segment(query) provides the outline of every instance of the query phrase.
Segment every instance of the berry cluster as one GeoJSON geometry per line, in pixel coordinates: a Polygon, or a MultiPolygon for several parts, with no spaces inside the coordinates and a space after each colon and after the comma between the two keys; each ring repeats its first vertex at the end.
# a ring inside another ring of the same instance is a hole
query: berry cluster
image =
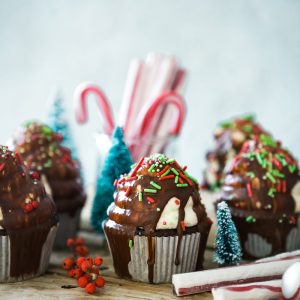
{"type": "Polygon", "coordinates": [[[103,259],[99,256],[93,258],[87,256],[88,252],[88,248],[84,244],[84,240],[80,237],[73,239],[67,239],[67,245],[74,254],[74,257],[69,257],[64,260],[62,265],[63,269],[67,270],[69,277],[77,279],[78,286],[85,289],[86,293],[92,294],[95,292],[97,287],[102,288],[105,284],[105,279],[98,274],[100,274],[99,267],[103,264],[103,259]]]}

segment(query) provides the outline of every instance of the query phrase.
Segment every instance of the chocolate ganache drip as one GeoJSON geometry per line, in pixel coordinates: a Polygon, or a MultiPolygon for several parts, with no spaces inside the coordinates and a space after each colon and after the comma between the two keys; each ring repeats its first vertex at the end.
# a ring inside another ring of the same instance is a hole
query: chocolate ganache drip
{"type": "Polygon", "coordinates": [[[8,235],[10,240],[11,274],[12,277],[17,277],[23,274],[35,273],[39,266],[42,247],[47,237],[51,227],[57,223],[56,208],[54,201],[45,193],[44,185],[38,180],[33,178],[23,165],[19,156],[15,153],[10,151],[4,146],[0,146],[0,235],[4,236],[8,235]],[[26,248],[21,255],[19,254],[20,250],[26,248]]]}
{"type": "Polygon", "coordinates": [[[215,132],[214,134],[215,144],[215,149],[206,153],[207,167],[204,172],[204,180],[203,187],[212,190],[217,190],[221,187],[224,177],[226,167],[241,149],[244,142],[253,138],[263,133],[268,134],[260,125],[255,122],[254,116],[250,115],[246,115],[248,116],[236,118],[237,119],[222,122],[215,132]]]}
{"type": "Polygon", "coordinates": [[[72,159],[70,150],[61,145],[62,137],[61,135],[53,131],[46,125],[36,122],[29,122],[23,127],[19,128],[13,139],[16,152],[19,153],[27,168],[40,173],[45,184],[47,192],[51,193],[53,198],[56,203],[57,207],[59,213],[68,212],[72,215],[75,214],[76,210],[84,205],[86,198],[80,173],[78,162],[72,159]]]}
{"type": "MultiPolygon", "coordinates": [[[[134,165],[130,173],[121,177],[118,181],[115,182],[116,190],[114,197],[114,203],[109,207],[108,212],[109,218],[105,225],[105,230],[116,229],[127,234],[127,247],[124,249],[120,246],[120,256],[117,255],[113,257],[120,257],[124,266],[124,270],[117,275],[130,277],[128,270],[128,263],[130,259],[129,249],[132,245],[134,234],[143,235],[148,237],[148,245],[149,251],[148,255],[149,277],[149,281],[153,282],[153,268],[155,261],[155,239],[152,237],[163,236],[178,235],[178,240],[175,264],[180,264],[179,258],[180,242],[183,235],[189,233],[197,231],[206,235],[210,228],[211,222],[207,217],[205,209],[201,201],[196,179],[188,174],[185,167],[182,168],[174,159],[169,159],[160,153],[147,158],[142,158],[138,163],[134,165]],[[190,205],[191,210],[185,209],[190,205]]],[[[198,267],[201,268],[202,261],[199,261],[198,267]]]]}

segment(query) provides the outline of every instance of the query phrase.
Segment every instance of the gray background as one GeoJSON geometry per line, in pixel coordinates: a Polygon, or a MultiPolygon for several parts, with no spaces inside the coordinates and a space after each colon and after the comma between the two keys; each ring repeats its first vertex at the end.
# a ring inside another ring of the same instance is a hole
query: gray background
{"type": "Polygon", "coordinates": [[[23,0],[0,0],[0,143],[5,143],[9,136],[22,121],[33,118],[43,119],[47,111],[47,100],[56,86],[62,89],[87,177],[93,179],[96,153],[92,133],[101,128],[96,105],[90,105],[90,122],[84,126],[79,126],[74,123],[72,95],[77,84],[85,80],[95,81],[103,88],[111,101],[116,117],[118,111],[130,59],[135,57],[144,58],[149,51],[175,53],[190,73],[185,95],[188,106],[188,115],[182,135],[176,144],[178,159],[188,164],[193,175],[199,177],[204,166],[204,154],[212,142],[212,132],[219,120],[250,111],[256,113],[258,120],[299,157],[300,146],[300,1],[284,0],[211,1],[189,0],[72,0],[59,1],[23,0]]]}

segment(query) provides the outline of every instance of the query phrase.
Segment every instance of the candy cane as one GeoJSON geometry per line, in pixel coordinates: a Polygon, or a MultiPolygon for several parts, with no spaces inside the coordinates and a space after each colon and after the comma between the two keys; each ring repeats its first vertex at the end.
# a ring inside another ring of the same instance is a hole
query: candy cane
{"type": "Polygon", "coordinates": [[[139,129],[139,136],[144,136],[151,126],[153,121],[157,121],[154,117],[158,110],[158,109],[165,105],[170,104],[174,105],[178,111],[178,115],[175,123],[171,129],[170,134],[175,136],[179,135],[184,119],[185,115],[185,111],[186,111],[184,102],[182,97],[178,94],[174,92],[167,92],[158,97],[148,108],[145,112],[140,119],[140,123],[138,127],[139,129]]]}
{"type": "Polygon", "coordinates": [[[113,131],[114,127],[114,122],[112,114],[111,108],[107,99],[107,98],[101,89],[95,84],[87,82],[79,84],[75,90],[74,94],[75,108],[75,113],[76,119],[79,124],[83,124],[87,122],[88,118],[87,105],[87,96],[90,94],[94,94],[96,97],[98,105],[100,109],[100,114],[104,120],[103,124],[104,128],[104,132],[109,135],[111,135],[113,131]]]}

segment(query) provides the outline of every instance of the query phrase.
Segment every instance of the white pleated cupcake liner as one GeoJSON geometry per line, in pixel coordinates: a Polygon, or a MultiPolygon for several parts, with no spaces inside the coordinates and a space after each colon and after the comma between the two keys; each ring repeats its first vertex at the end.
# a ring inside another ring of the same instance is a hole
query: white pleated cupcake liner
{"type": "MultiPolygon", "coordinates": [[[[155,260],[153,272],[153,283],[162,283],[171,282],[173,274],[189,272],[195,271],[197,266],[198,255],[200,243],[200,232],[183,235],[180,243],[179,260],[179,265],[175,264],[176,251],[177,251],[178,236],[160,237],[152,237],[153,241],[155,244],[155,260]]],[[[133,246],[130,251],[131,259],[128,265],[129,272],[133,280],[145,282],[149,283],[149,267],[147,263],[149,255],[148,248],[148,238],[144,236],[135,236],[133,246]]]]}
{"type": "MultiPolygon", "coordinates": [[[[273,248],[272,244],[267,241],[268,240],[258,234],[254,233],[248,233],[247,237],[247,241],[246,241],[244,246],[246,251],[252,256],[257,258],[261,258],[266,257],[272,254],[273,250],[273,248]]],[[[300,249],[300,213],[298,216],[297,223],[297,227],[292,228],[287,237],[286,242],[285,249],[282,249],[282,252],[290,251],[294,251],[295,250],[300,249]]]]}
{"type": "MultiPolygon", "coordinates": [[[[35,277],[42,275],[46,270],[48,266],[56,234],[58,226],[56,225],[51,228],[49,232],[46,240],[44,244],[41,252],[40,263],[38,271],[35,273],[22,274],[21,276],[17,277],[10,277],[10,267],[12,256],[11,258],[10,240],[8,235],[0,236],[0,247],[1,251],[0,256],[0,282],[14,282],[26,280],[35,277]]],[[[22,249],[22,251],[26,251],[26,249],[22,249]]]]}
{"type": "Polygon", "coordinates": [[[61,249],[66,247],[66,242],[68,238],[75,238],[79,228],[79,226],[81,209],[82,208],[78,209],[74,215],[70,215],[69,213],[60,213],[58,214],[59,218],[59,227],[57,233],[56,240],[55,238],[54,248],[57,249],[61,249]]]}

